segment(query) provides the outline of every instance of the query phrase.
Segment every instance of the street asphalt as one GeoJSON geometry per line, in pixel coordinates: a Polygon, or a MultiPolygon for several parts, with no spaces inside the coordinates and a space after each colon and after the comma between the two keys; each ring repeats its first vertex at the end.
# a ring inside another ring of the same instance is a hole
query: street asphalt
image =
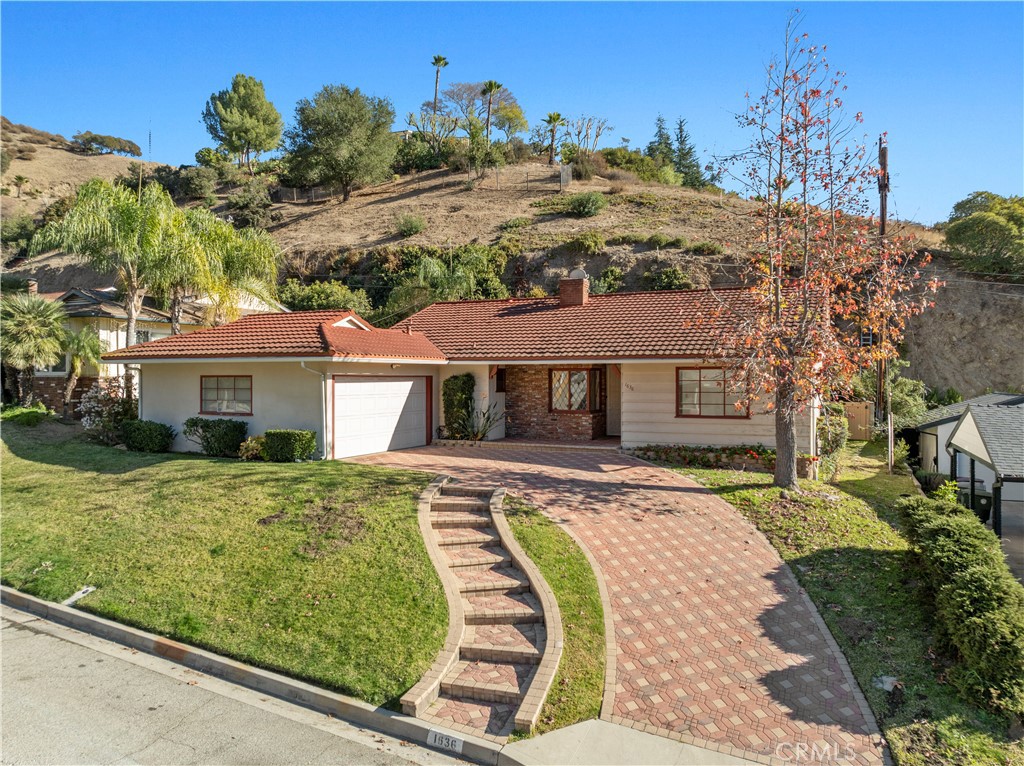
{"type": "Polygon", "coordinates": [[[354,764],[370,766],[444,765],[462,763],[448,756],[382,735],[192,670],[169,661],[143,653],[4,607],[0,624],[0,648],[2,655],[2,733],[0,737],[0,760],[4,764],[159,764],[167,766],[193,764],[354,764]]]}

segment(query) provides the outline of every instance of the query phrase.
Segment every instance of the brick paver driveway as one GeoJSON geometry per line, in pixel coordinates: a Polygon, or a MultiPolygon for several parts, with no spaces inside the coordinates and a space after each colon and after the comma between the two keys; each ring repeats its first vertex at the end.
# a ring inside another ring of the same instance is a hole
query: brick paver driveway
{"type": "Polygon", "coordinates": [[[469,447],[429,447],[365,457],[360,462],[445,473],[467,482],[505,486],[564,525],[585,545],[600,568],[610,602],[615,638],[614,684],[608,691],[602,711],[603,718],[661,735],[765,762],[881,763],[881,737],[844,658],[814,608],[774,549],[732,506],[679,475],[617,453],[469,447]]]}

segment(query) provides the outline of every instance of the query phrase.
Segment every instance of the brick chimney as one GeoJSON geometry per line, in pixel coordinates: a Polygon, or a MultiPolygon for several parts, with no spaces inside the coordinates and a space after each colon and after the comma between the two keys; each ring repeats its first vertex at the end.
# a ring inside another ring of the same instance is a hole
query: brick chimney
{"type": "Polygon", "coordinates": [[[38,293],[38,284],[37,280],[31,278],[26,280],[27,290],[28,294],[32,294],[33,295],[38,293]]]}
{"type": "Polygon", "coordinates": [[[562,307],[571,306],[579,306],[587,304],[589,296],[589,280],[586,278],[562,278],[559,283],[559,288],[560,304],[562,307]]]}

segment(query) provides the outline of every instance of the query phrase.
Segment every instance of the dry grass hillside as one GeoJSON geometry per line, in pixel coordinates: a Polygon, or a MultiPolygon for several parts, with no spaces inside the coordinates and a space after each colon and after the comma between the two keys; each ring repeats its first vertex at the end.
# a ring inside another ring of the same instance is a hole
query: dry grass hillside
{"type": "MultiPolygon", "coordinates": [[[[3,117],[0,129],[0,142],[12,158],[11,165],[2,178],[2,185],[8,192],[0,198],[0,215],[7,218],[25,215],[36,216],[54,201],[73,192],[82,183],[96,177],[112,179],[126,172],[129,164],[134,158],[111,155],[86,155],[70,151],[70,142],[62,136],[11,122],[3,117]],[[29,179],[19,193],[13,182],[14,178],[19,175],[29,179]]],[[[144,163],[155,168],[156,163],[144,163]]]]}

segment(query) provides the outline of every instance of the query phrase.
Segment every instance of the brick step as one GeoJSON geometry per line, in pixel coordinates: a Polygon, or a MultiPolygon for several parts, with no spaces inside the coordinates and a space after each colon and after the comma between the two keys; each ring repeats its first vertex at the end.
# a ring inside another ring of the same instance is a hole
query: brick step
{"type": "Polygon", "coordinates": [[[489,547],[500,546],[501,542],[497,532],[490,528],[435,528],[434,532],[438,543],[443,549],[473,547],[489,547]]]}
{"type": "Polygon", "coordinates": [[[536,666],[531,664],[507,663],[480,661],[459,661],[441,682],[441,691],[448,695],[497,703],[519,704],[522,700],[529,682],[536,671],[536,666]]]}
{"type": "Polygon", "coordinates": [[[544,618],[541,607],[532,593],[520,593],[516,594],[464,594],[465,620],[467,625],[486,625],[532,623],[542,623],[544,618]]]}
{"type": "Polygon", "coordinates": [[[514,726],[514,714],[518,705],[505,703],[493,703],[456,697],[442,693],[426,711],[425,717],[442,725],[447,724],[459,730],[469,730],[497,737],[503,737],[511,734],[514,726]]]}
{"type": "Polygon", "coordinates": [[[494,488],[481,486],[456,484],[449,483],[442,486],[441,495],[447,497],[464,497],[489,499],[494,492],[494,488]]]}
{"type": "Polygon", "coordinates": [[[486,528],[492,525],[490,512],[484,511],[468,512],[458,511],[443,511],[431,514],[431,523],[434,528],[486,528]]]}
{"type": "Polygon", "coordinates": [[[525,657],[540,657],[540,649],[546,641],[546,627],[539,623],[515,624],[466,625],[462,649],[464,653],[468,649],[476,655],[473,659],[517,661],[503,658],[496,654],[488,656],[492,652],[498,653],[508,652],[525,657]]]}
{"type": "Polygon", "coordinates": [[[461,580],[460,589],[461,593],[522,593],[530,590],[530,582],[521,571],[514,567],[496,566],[482,570],[467,570],[459,573],[457,577],[461,580]]]}
{"type": "Polygon", "coordinates": [[[463,547],[448,547],[444,550],[449,559],[449,566],[454,569],[487,569],[497,565],[511,563],[511,557],[505,549],[500,547],[479,547],[475,548],[463,547]]]}
{"type": "Polygon", "coordinates": [[[431,501],[431,513],[446,511],[483,511],[485,512],[489,510],[489,502],[485,499],[458,496],[454,497],[446,496],[440,496],[431,501]]]}

